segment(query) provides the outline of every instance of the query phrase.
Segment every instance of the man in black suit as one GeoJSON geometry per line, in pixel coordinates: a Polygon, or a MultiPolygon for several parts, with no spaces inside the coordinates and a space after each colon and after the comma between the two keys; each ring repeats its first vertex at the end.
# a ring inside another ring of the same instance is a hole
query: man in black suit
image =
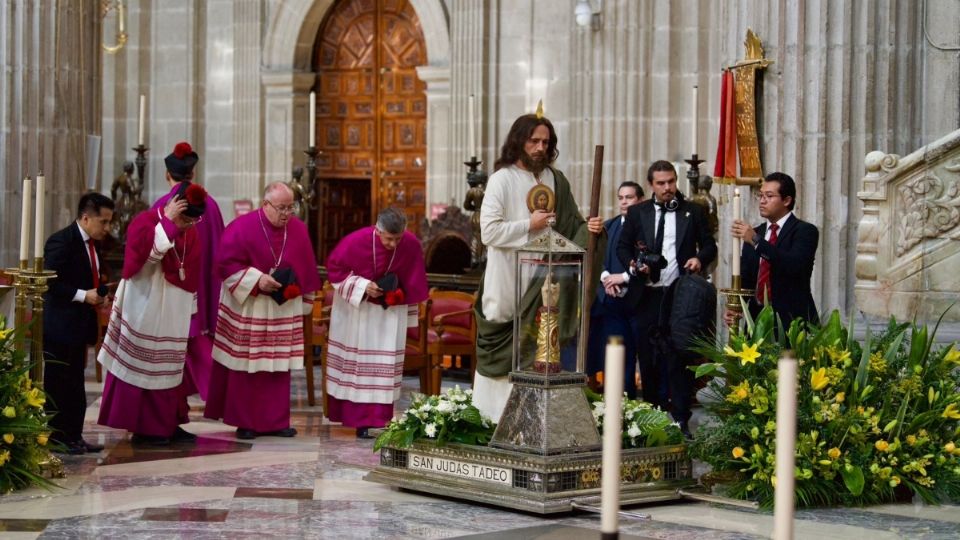
{"type": "Polygon", "coordinates": [[[58,276],[51,282],[45,298],[44,337],[44,388],[48,395],[45,407],[52,416],[49,424],[54,431],[52,438],[63,445],[69,454],[82,454],[88,452],[99,452],[103,447],[87,443],[82,437],[84,417],[87,406],[84,382],[84,372],[87,347],[96,343],[98,336],[98,320],[97,307],[105,301],[106,289],[101,280],[103,269],[97,243],[105,238],[110,229],[114,206],[112,199],[98,193],[87,193],[79,200],[77,221],[50,236],[46,242],[44,252],[44,265],[46,269],[55,271],[58,276]]]}
{"type": "Polygon", "coordinates": [[[636,398],[636,335],[638,331],[638,319],[636,315],[636,299],[642,290],[642,284],[632,288],[628,286],[629,274],[617,256],[617,246],[629,208],[643,201],[644,195],[643,189],[637,182],[625,181],[619,185],[617,193],[619,215],[603,223],[608,235],[607,249],[604,257],[600,283],[597,287],[596,296],[591,308],[591,319],[588,346],[587,370],[593,388],[598,388],[597,373],[604,369],[605,347],[610,336],[618,335],[624,338],[626,366],[624,372],[624,390],[631,399],[636,398]]]}
{"type": "Polygon", "coordinates": [[[628,211],[617,247],[617,256],[630,273],[629,288],[635,288],[635,282],[645,285],[637,300],[639,327],[637,346],[643,399],[666,410],[668,406],[666,393],[660,382],[659,370],[666,369],[669,388],[669,410],[686,436],[690,436],[687,424],[690,417],[693,375],[685,366],[691,358],[690,353],[673,351],[664,346],[658,354],[653,342],[659,331],[661,313],[668,288],[680,275],[681,271],[698,273],[713,261],[717,252],[716,243],[710,232],[703,207],[683,200],[677,192],[677,174],[671,162],[660,160],[653,163],[648,170],[647,179],[652,188],[653,198],[631,207],[628,211]],[[646,253],[645,262],[636,263],[639,250],[646,253]]]}
{"type": "MultiPolygon", "coordinates": [[[[796,200],[796,188],[794,180],[788,175],[781,172],[773,172],[765,178],[759,193],[759,213],[766,221],[755,228],[740,220],[735,220],[731,228],[733,236],[744,241],[741,253],[741,271],[743,287],[757,290],[757,294],[751,300],[749,306],[752,316],[758,314],[765,302],[769,301],[786,330],[795,318],[802,318],[810,322],[819,323],[819,318],[810,285],[819,235],[817,227],[797,218],[793,212],[796,200]]],[[[724,315],[728,325],[733,322],[733,314],[729,311],[724,315]]]]}

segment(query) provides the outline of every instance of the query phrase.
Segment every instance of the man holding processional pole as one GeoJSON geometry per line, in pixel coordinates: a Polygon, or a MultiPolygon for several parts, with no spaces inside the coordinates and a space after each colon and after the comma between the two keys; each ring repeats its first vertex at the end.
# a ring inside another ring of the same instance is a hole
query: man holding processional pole
{"type": "MultiPolygon", "coordinates": [[[[562,172],[550,166],[558,157],[556,133],[552,124],[543,114],[541,104],[535,114],[527,114],[518,118],[511,127],[487,186],[480,214],[481,239],[488,250],[487,266],[478,292],[478,301],[475,307],[478,325],[477,348],[477,371],[474,383],[474,402],[482,413],[497,421],[501,416],[511,389],[507,376],[512,366],[512,333],[515,311],[513,298],[517,277],[513,253],[551,225],[557,232],[583,246],[587,246],[588,234],[599,235],[603,229],[602,219],[596,216],[584,221],[573,196],[570,184],[562,172]],[[546,209],[539,208],[546,197],[546,209]]],[[[523,316],[535,314],[541,298],[537,294],[529,306],[523,306],[523,316]]]]}

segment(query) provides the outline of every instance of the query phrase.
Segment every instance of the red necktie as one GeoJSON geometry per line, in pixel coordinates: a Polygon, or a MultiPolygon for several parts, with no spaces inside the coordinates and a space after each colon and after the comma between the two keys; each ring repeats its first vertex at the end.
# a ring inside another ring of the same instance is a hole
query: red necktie
{"type": "MultiPolygon", "coordinates": [[[[756,292],[758,300],[762,303],[766,301],[772,301],[772,291],[770,287],[770,262],[766,259],[761,257],[759,269],[756,292]]],[[[775,246],[777,242],[777,231],[779,227],[776,223],[770,225],[770,236],[767,243],[775,246]]]]}
{"type": "Polygon", "coordinates": [[[89,250],[89,254],[93,279],[93,288],[96,289],[100,286],[100,280],[95,249],[93,238],[87,240],[89,250]]]}

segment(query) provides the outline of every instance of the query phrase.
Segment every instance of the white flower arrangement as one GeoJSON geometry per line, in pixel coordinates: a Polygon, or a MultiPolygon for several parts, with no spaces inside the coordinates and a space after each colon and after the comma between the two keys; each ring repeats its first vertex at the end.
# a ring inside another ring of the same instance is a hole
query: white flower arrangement
{"type": "MultiPolygon", "coordinates": [[[[643,401],[631,399],[624,397],[621,408],[622,412],[623,448],[630,448],[653,447],[683,443],[683,436],[679,426],[667,413],[643,401]]],[[[605,404],[601,395],[588,393],[588,397],[592,402],[592,413],[598,428],[602,435],[605,410],[605,404]]]]}
{"type": "Polygon", "coordinates": [[[430,396],[415,393],[410,407],[391,422],[374,443],[374,452],[384,446],[409,447],[415,440],[425,438],[435,441],[438,446],[450,441],[467,444],[487,444],[496,426],[489,417],[483,416],[472,403],[472,389],[462,390],[458,385],[440,395],[430,396]]]}

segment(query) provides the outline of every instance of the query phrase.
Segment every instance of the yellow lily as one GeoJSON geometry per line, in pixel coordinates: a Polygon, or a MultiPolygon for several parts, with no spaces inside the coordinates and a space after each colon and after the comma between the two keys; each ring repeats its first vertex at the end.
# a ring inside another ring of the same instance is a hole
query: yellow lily
{"type": "Polygon", "coordinates": [[[826,368],[821,368],[817,370],[811,369],[811,377],[810,379],[813,390],[818,391],[822,389],[828,385],[829,379],[826,374],[826,368]]]}
{"type": "Polygon", "coordinates": [[[827,451],[829,457],[834,460],[840,457],[841,453],[841,452],[838,447],[834,447],[827,451]]]}
{"type": "Polygon", "coordinates": [[[3,450],[0,454],[0,466],[2,466],[8,461],[11,459],[10,451],[8,450],[3,450]]]}
{"type": "Polygon", "coordinates": [[[952,403],[947,406],[941,416],[945,418],[956,419],[960,419],[960,410],[959,412],[956,403],[952,403]]]}
{"type": "Polygon", "coordinates": [[[14,442],[15,438],[14,434],[10,433],[5,433],[2,437],[4,442],[8,444],[12,444],[14,442]]]}
{"type": "Polygon", "coordinates": [[[844,392],[840,392],[836,394],[835,399],[836,403],[841,403],[845,401],[845,394],[844,392]]]}
{"type": "Polygon", "coordinates": [[[745,451],[739,446],[732,449],[732,454],[735,459],[739,459],[743,457],[745,453],[745,451]]]}
{"type": "Polygon", "coordinates": [[[875,442],[875,447],[877,450],[882,452],[887,450],[889,447],[889,443],[883,440],[879,440],[875,442]]]}
{"type": "Polygon", "coordinates": [[[12,406],[7,406],[3,409],[2,414],[7,418],[15,418],[16,416],[16,409],[12,406]]]}
{"type": "Polygon", "coordinates": [[[36,438],[38,444],[42,446],[47,444],[49,438],[47,434],[38,434],[36,438]]]}
{"type": "Polygon", "coordinates": [[[755,344],[751,345],[746,343],[742,344],[740,351],[735,351],[729,346],[725,346],[724,351],[728,356],[740,358],[741,365],[745,365],[748,363],[755,363],[757,359],[761,356],[758,350],[763,341],[762,339],[755,344]]]}
{"type": "Polygon", "coordinates": [[[4,329],[0,330],[0,340],[6,339],[8,335],[9,335],[13,332],[13,328],[7,328],[9,329],[4,329]]]}
{"type": "Polygon", "coordinates": [[[32,388],[25,396],[28,405],[38,408],[42,408],[45,402],[45,398],[40,392],[38,388],[32,388]]]}
{"type": "Polygon", "coordinates": [[[945,355],[944,360],[950,363],[956,363],[960,364],[960,350],[958,350],[954,347],[951,347],[950,351],[945,355]]]}

